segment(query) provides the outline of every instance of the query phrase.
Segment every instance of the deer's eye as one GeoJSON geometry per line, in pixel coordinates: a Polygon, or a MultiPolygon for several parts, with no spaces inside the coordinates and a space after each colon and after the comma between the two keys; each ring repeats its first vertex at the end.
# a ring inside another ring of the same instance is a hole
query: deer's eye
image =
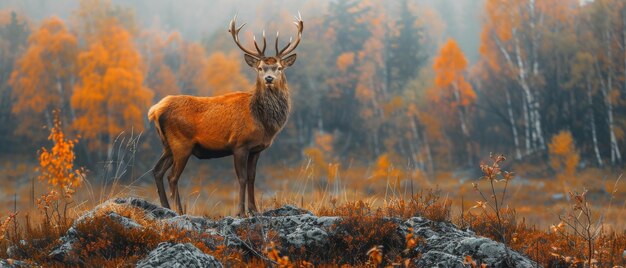
{"type": "Polygon", "coordinates": [[[283,69],[283,67],[278,67],[278,71],[282,71],[283,69]]]}
{"type": "Polygon", "coordinates": [[[262,71],[262,68],[260,67],[259,66],[258,71],[262,71]]]}

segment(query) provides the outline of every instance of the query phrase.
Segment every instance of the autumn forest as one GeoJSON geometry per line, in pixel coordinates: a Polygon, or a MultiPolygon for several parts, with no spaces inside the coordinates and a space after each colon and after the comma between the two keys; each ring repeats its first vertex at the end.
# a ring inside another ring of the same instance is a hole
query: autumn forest
{"type": "MultiPolygon", "coordinates": [[[[214,96],[254,88],[255,77],[227,30],[229,21],[238,12],[238,20],[247,23],[241,32],[242,44],[250,46],[266,31],[270,46],[278,29],[283,44],[296,33],[292,18],[301,12],[305,27],[296,63],[286,71],[293,106],[287,124],[261,158],[257,183],[260,206],[288,202],[320,208],[337,203],[368,199],[374,206],[429,190],[445,199],[452,215],[459,214],[462,221],[494,200],[480,196],[481,179],[490,176],[489,164],[509,171],[502,180],[511,181],[507,200],[495,200],[515,209],[516,224],[522,221],[547,232],[562,223],[570,203],[583,193],[597,212],[589,212],[609,230],[625,229],[626,185],[620,179],[626,163],[626,2],[622,0],[407,0],[385,1],[328,0],[318,1],[214,1],[206,4],[201,1],[136,1],[82,0],[62,1],[0,0],[0,205],[0,221],[8,210],[33,209],[50,187],[68,190],[74,201],[72,213],[89,208],[108,197],[128,194],[158,200],[151,170],[161,153],[161,142],[147,115],[150,107],[167,95],[214,96]]],[[[203,161],[192,159],[181,180],[182,198],[189,213],[200,215],[233,215],[237,192],[231,158],[203,161]]],[[[491,236],[514,245],[520,231],[491,236]]],[[[551,257],[535,255],[533,259],[542,262],[551,257]]]]}

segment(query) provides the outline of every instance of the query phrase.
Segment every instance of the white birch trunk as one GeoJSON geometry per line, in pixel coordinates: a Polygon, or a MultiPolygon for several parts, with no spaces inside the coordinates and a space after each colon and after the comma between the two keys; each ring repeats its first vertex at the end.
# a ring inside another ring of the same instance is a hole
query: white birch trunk
{"type": "Polygon", "coordinates": [[[515,159],[519,161],[522,157],[522,156],[519,145],[518,134],[517,128],[515,122],[512,106],[509,90],[505,89],[506,98],[507,102],[507,109],[509,122],[511,126],[511,129],[513,137],[515,149],[515,159]]]}
{"type": "MultiPolygon", "coordinates": [[[[617,141],[615,133],[613,111],[613,104],[611,99],[612,95],[613,87],[613,65],[610,61],[608,66],[607,81],[606,85],[604,93],[603,91],[606,104],[609,130],[610,137],[611,159],[611,163],[614,165],[621,162],[621,155],[619,147],[617,141]]],[[[607,57],[609,60],[613,60],[613,55],[612,48],[611,44],[612,36],[610,29],[607,29],[606,33],[607,51],[607,57]]]]}
{"type": "Polygon", "coordinates": [[[522,100],[523,116],[524,127],[525,147],[526,155],[532,154],[533,150],[531,146],[530,131],[529,115],[528,108],[528,101],[526,95],[527,94],[522,94],[523,96],[522,100]]]}
{"type": "Polygon", "coordinates": [[[588,97],[589,109],[590,127],[592,131],[592,140],[595,157],[599,167],[603,167],[603,161],[601,156],[600,153],[598,144],[596,127],[595,118],[593,110],[593,101],[591,83],[589,77],[587,77],[587,95],[588,97]]]}
{"type": "Polygon", "coordinates": [[[541,149],[545,148],[545,143],[542,135],[541,117],[539,113],[540,104],[536,101],[530,85],[528,81],[528,75],[526,71],[526,66],[521,56],[521,51],[517,37],[515,37],[515,42],[518,76],[518,82],[527,100],[528,116],[529,121],[527,121],[530,134],[531,143],[530,147],[533,151],[538,148],[541,149]]]}
{"type": "Polygon", "coordinates": [[[458,115],[460,120],[462,133],[464,137],[464,141],[466,145],[466,149],[468,164],[470,166],[472,166],[472,153],[471,148],[469,131],[467,126],[466,117],[465,111],[463,106],[460,106],[461,102],[460,91],[459,91],[457,83],[454,83],[453,85],[455,101],[460,105],[457,108],[458,115]]]}

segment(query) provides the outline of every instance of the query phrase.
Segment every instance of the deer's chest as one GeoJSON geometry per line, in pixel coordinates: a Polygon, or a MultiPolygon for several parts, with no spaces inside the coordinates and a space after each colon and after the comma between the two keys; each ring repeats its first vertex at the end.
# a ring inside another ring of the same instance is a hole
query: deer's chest
{"type": "Polygon", "coordinates": [[[263,128],[266,136],[269,140],[270,144],[275,135],[282,129],[286,122],[290,111],[290,102],[288,94],[278,91],[272,92],[258,93],[254,97],[251,104],[251,110],[254,117],[263,128]]]}

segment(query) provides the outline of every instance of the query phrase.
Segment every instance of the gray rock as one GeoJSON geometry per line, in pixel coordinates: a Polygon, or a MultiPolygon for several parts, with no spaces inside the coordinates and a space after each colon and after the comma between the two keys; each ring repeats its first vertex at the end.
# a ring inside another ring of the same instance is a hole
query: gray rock
{"type": "MultiPolygon", "coordinates": [[[[17,245],[13,245],[8,247],[7,248],[6,253],[9,258],[19,258],[18,256],[24,253],[23,252],[17,245]]],[[[19,244],[22,246],[26,246],[27,244],[27,242],[23,239],[19,241],[19,244]]]]}
{"type": "Polygon", "coordinates": [[[181,216],[177,216],[163,220],[163,223],[181,229],[189,231],[202,232],[207,230],[214,225],[211,220],[201,217],[195,216],[183,215],[181,216]]]}
{"type": "MultiPolygon", "coordinates": [[[[309,213],[287,216],[259,216],[247,218],[237,218],[227,217],[214,223],[213,226],[226,240],[226,246],[241,246],[240,239],[234,235],[241,230],[258,230],[265,233],[273,231],[277,233],[284,247],[305,247],[309,248],[314,247],[322,247],[326,245],[328,241],[328,233],[332,225],[341,219],[338,217],[317,217],[309,213]]],[[[292,210],[282,210],[282,207],[279,211],[294,211],[292,210]]]]}
{"type": "Polygon", "coordinates": [[[126,205],[139,208],[143,210],[146,213],[147,219],[154,220],[160,220],[172,218],[178,216],[178,214],[172,210],[162,207],[142,199],[131,197],[126,198],[117,198],[106,202],[112,202],[119,205],[126,205]]]}
{"type": "Polygon", "coordinates": [[[0,259],[0,268],[19,268],[30,267],[34,267],[37,265],[32,265],[23,261],[14,260],[10,259],[0,259]]]}
{"type": "Polygon", "coordinates": [[[465,256],[470,256],[478,263],[483,263],[490,267],[510,267],[506,262],[508,254],[510,263],[514,267],[539,267],[535,262],[508,248],[503,244],[484,237],[479,237],[473,232],[468,230],[464,231],[459,229],[451,223],[439,222],[434,222],[421,217],[415,217],[406,221],[399,227],[403,235],[407,234],[409,228],[413,228],[413,233],[425,239],[425,243],[421,243],[415,250],[423,255],[417,262],[417,267],[464,267],[463,263],[465,256]]]}
{"type": "Polygon", "coordinates": [[[269,210],[262,213],[262,216],[272,217],[283,216],[295,216],[304,214],[313,215],[310,211],[302,209],[299,208],[292,205],[283,205],[283,206],[277,209],[269,210]]]}
{"type": "Polygon", "coordinates": [[[420,265],[424,265],[424,263],[428,263],[426,264],[430,266],[418,266],[421,267],[435,267],[464,268],[466,267],[463,262],[463,259],[458,256],[435,250],[431,250],[424,253],[421,258],[423,260],[430,260],[426,262],[419,261],[420,265]]]}
{"type": "Polygon", "coordinates": [[[159,244],[157,248],[152,251],[143,259],[138,262],[136,267],[140,268],[173,267],[171,268],[184,267],[222,267],[221,263],[212,256],[204,253],[190,243],[180,244],[175,244],[167,242],[159,244]]]}
{"type": "MultiPolygon", "coordinates": [[[[127,228],[147,228],[136,222],[104,208],[113,205],[130,206],[141,209],[148,219],[191,232],[209,234],[202,242],[209,246],[223,245],[230,249],[261,252],[262,248],[253,248],[247,239],[238,236],[243,233],[254,234],[266,240],[269,232],[277,234],[281,247],[301,249],[311,252],[322,252],[330,246],[331,238],[338,236],[337,231],[333,226],[341,221],[341,217],[314,216],[311,212],[289,205],[265,212],[258,216],[243,218],[226,217],[218,220],[186,215],[177,215],[174,211],[160,207],[144,200],[135,198],[118,198],[105,202],[79,218],[61,239],[61,244],[53,250],[50,256],[62,261],[72,252],[72,244],[82,237],[76,228],[77,224],[97,215],[109,217],[127,228]]],[[[508,255],[513,267],[538,267],[533,261],[507,248],[502,244],[480,236],[469,230],[461,230],[450,223],[434,222],[421,217],[415,217],[405,221],[397,218],[385,218],[398,226],[398,234],[404,237],[412,227],[415,235],[423,238],[424,243],[420,243],[415,249],[416,253],[421,253],[422,257],[414,263],[419,267],[464,267],[463,261],[466,256],[470,256],[478,262],[486,264],[490,267],[507,267],[506,259],[508,255]]],[[[220,265],[213,257],[205,254],[190,244],[180,244],[162,243],[144,259],[137,264],[141,267],[166,267],[202,266],[206,263],[220,265]]]]}

